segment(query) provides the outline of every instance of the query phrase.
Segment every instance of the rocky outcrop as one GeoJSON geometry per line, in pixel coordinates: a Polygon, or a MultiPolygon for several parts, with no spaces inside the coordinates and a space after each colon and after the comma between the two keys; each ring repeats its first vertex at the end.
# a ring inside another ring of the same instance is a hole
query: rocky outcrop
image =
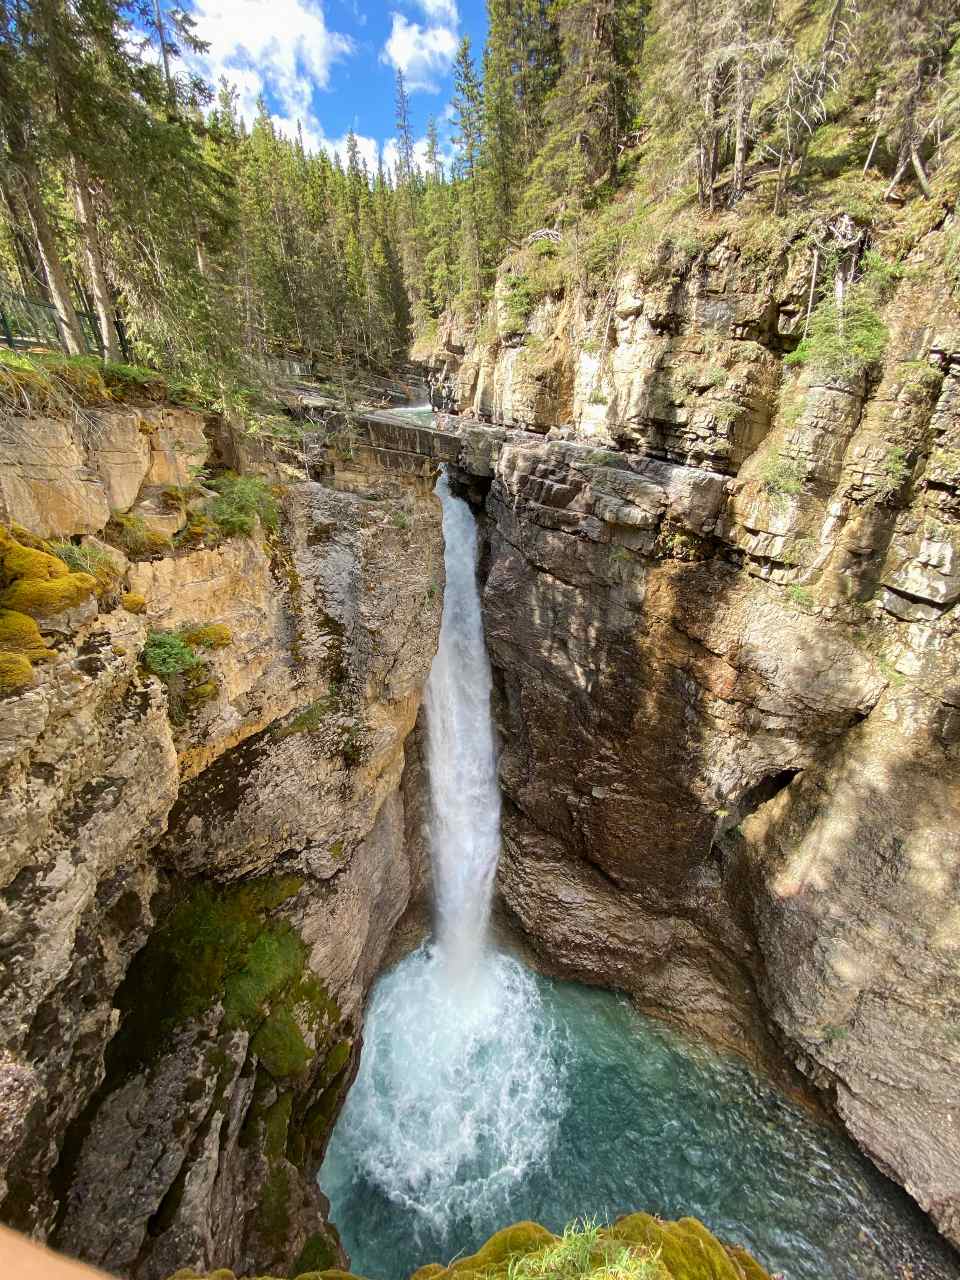
{"type": "MultiPolygon", "coordinates": [[[[767,1273],[745,1249],[720,1242],[700,1221],[688,1217],[672,1223],[641,1212],[620,1217],[614,1224],[598,1229],[589,1227],[562,1240],[535,1222],[523,1222],[498,1230],[476,1253],[457,1258],[449,1264],[431,1263],[416,1270],[410,1280],[481,1276],[502,1280],[508,1275],[526,1278],[562,1270],[580,1280],[608,1275],[614,1264],[618,1272],[642,1280],[767,1280],[767,1273]]],[[[195,1271],[183,1270],[169,1280],[204,1280],[195,1271]]],[[[217,1280],[234,1280],[230,1273],[216,1272],[217,1280]]],[[[331,1280],[346,1273],[330,1272],[331,1280]]]]}
{"type": "Polygon", "coordinates": [[[84,579],[84,610],[36,617],[48,654],[25,688],[2,701],[2,941],[3,1219],[107,1269],[148,1280],[190,1263],[287,1272],[300,1254],[334,1264],[341,1255],[313,1177],[359,1049],[363,997],[390,942],[394,925],[423,884],[422,846],[405,832],[419,801],[416,762],[404,787],[406,750],[436,642],[443,591],[442,540],[429,460],[404,470],[353,457],[348,478],[329,467],[323,484],[221,435],[222,428],[185,411],[154,406],[90,413],[81,421],[22,419],[11,422],[0,462],[4,515],[21,541],[63,538],[103,570],[103,580],[84,579]],[[196,468],[214,476],[224,457],[267,477],[239,498],[262,503],[265,524],[236,504],[225,514],[196,468]],[[193,665],[151,675],[149,645],[170,637],[193,665]]]}
{"type": "Polygon", "coordinates": [[[888,335],[883,363],[857,376],[783,364],[797,340],[805,250],[790,248],[776,272],[757,273],[733,245],[724,244],[667,271],[624,274],[607,298],[551,296],[535,306],[520,330],[496,308],[478,336],[442,334],[438,359],[460,387],[461,470],[473,496],[486,494],[485,619],[497,684],[505,805],[500,887],[507,905],[549,968],[628,991],[640,1006],[691,1026],[774,1067],[789,1061],[817,1085],[862,1147],[913,1194],[953,1243],[960,1243],[960,1050],[957,1038],[958,789],[956,568],[960,534],[960,474],[953,465],[960,373],[956,303],[923,268],[923,253],[882,312],[888,335]]]}

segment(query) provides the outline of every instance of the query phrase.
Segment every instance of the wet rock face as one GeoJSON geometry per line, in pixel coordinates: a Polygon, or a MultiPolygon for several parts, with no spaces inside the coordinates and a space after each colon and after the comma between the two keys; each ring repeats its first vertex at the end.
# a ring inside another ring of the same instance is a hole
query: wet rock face
{"type": "MultiPolygon", "coordinates": [[[[287,1273],[300,1254],[333,1265],[343,1258],[313,1177],[358,1053],[363,998],[407,904],[423,888],[423,847],[416,831],[422,782],[416,758],[404,781],[407,749],[439,630],[444,578],[440,513],[428,478],[381,469],[373,457],[355,465],[349,492],[302,481],[287,469],[279,530],[140,557],[114,553],[126,598],[143,612],[119,608],[119,586],[80,616],[39,622],[56,656],[35,669],[32,687],[3,701],[0,764],[3,771],[0,939],[2,1002],[0,1198],[2,1219],[114,1272],[149,1280],[188,1264],[287,1273]],[[149,675],[139,661],[149,632],[197,633],[203,690],[149,675]]],[[[37,534],[100,535],[114,502],[135,514],[157,485],[182,486],[209,447],[194,418],[175,440],[176,416],[176,412],[145,428],[135,414],[108,414],[94,459],[60,422],[47,424],[77,456],[76,483],[91,489],[71,528],[62,527],[63,504],[49,495],[57,480],[16,456],[0,480],[12,520],[35,518],[37,534]]]]}
{"type": "Polygon", "coordinates": [[[460,368],[462,468],[487,485],[485,620],[497,687],[505,810],[500,886],[504,899],[549,968],[628,991],[639,1004],[777,1066],[787,1060],[821,1088],[864,1151],[910,1191],[948,1237],[960,1244],[960,1024],[958,714],[960,666],[957,625],[960,470],[956,468],[960,369],[955,302],[934,285],[905,281],[884,314],[890,337],[882,366],[855,380],[782,365],[796,319],[794,272],[755,289],[730,255],[693,266],[680,285],[622,279],[604,353],[595,351],[569,317],[591,311],[552,300],[534,313],[530,332],[552,331],[565,350],[572,398],[557,399],[536,424],[513,413],[506,383],[485,407],[479,403],[475,370],[510,379],[503,342],[441,353],[448,370],[460,368]]]}

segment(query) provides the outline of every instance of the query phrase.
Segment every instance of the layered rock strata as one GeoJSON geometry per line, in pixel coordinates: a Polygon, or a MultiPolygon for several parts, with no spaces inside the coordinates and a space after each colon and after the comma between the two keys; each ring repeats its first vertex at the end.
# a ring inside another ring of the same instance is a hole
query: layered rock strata
{"type": "Polygon", "coordinates": [[[400,917],[425,875],[419,844],[406,839],[406,747],[436,643],[443,590],[442,536],[428,473],[401,475],[365,458],[341,485],[332,466],[325,485],[304,481],[294,468],[240,455],[244,469],[267,471],[281,515],[275,533],[254,522],[250,537],[216,530],[204,513],[217,511],[197,469],[239,452],[219,427],[185,411],[153,406],[88,414],[83,421],[17,419],[5,425],[0,465],[1,515],[21,539],[60,539],[110,557],[115,571],[82,610],[35,619],[54,657],[35,667],[31,685],[2,701],[2,1040],[2,1219],[120,1275],[157,1278],[186,1263],[288,1271],[303,1252],[330,1265],[341,1256],[312,1177],[359,1051],[362,1000],[400,917]],[[146,666],[145,644],[158,634],[194,643],[194,668],[159,680],[146,666]],[[108,545],[112,529],[148,545],[139,554],[108,545]]]}
{"type": "Polygon", "coordinates": [[[889,333],[882,365],[851,377],[786,366],[782,355],[796,345],[803,310],[801,250],[764,276],[724,244],[665,279],[623,275],[610,299],[558,297],[541,302],[520,326],[503,305],[503,285],[479,336],[442,327],[437,360],[460,387],[461,469],[475,496],[486,494],[485,621],[497,681],[505,810],[500,885],[506,904],[552,969],[630,992],[637,1003],[767,1062],[788,1059],[818,1085],[864,1151],[911,1192],[953,1243],[960,1243],[960,1005],[958,1001],[960,825],[957,602],[960,597],[960,330],[955,299],[924,270],[922,252],[881,315],[889,333]]]}

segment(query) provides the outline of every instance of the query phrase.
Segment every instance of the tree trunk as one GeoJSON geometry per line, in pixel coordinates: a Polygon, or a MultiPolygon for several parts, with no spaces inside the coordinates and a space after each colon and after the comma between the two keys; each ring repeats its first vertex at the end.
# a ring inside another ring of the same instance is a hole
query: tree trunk
{"type": "Polygon", "coordinates": [[[42,264],[34,241],[28,229],[29,220],[16,191],[4,183],[0,175],[0,199],[9,227],[21,292],[28,297],[37,292],[49,303],[50,297],[42,264]]]}
{"type": "Polygon", "coordinates": [[[43,201],[37,176],[30,162],[26,161],[20,167],[23,203],[28,215],[46,277],[51,298],[57,314],[57,324],[64,349],[71,355],[81,354],[86,350],[81,328],[71,297],[66,275],[52,228],[43,201]]]}
{"type": "Polygon", "coordinates": [[[115,324],[110,292],[106,278],[86,173],[81,163],[75,160],[73,187],[75,204],[82,237],[89,283],[100,331],[104,358],[112,362],[121,362],[122,352],[115,324]]]}
{"type": "Polygon", "coordinates": [[[733,174],[729,202],[732,207],[742,196],[745,179],[745,166],[747,150],[747,130],[750,108],[746,70],[743,64],[742,53],[736,71],[735,106],[735,137],[733,174]]]}

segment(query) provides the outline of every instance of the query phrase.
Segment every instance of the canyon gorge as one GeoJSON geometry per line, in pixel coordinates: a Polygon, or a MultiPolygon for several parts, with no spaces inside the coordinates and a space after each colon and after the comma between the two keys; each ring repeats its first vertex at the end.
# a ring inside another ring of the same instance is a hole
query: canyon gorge
{"type": "MultiPolygon", "coordinates": [[[[66,413],[10,415],[0,445],[4,651],[0,736],[3,770],[1,1119],[2,1221],[131,1280],[161,1280],[183,1267],[290,1276],[348,1265],[316,1175],[360,1061],[365,1000],[378,974],[424,940],[432,920],[423,694],[439,640],[445,581],[437,470],[473,509],[503,808],[495,907],[499,927],[542,973],[624,992],[633,1006],[737,1055],[847,1134],[960,1247],[960,895],[960,675],[955,606],[960,594],[960,328],[954,299],[930,269],[938,231],[923,240],[882,303],[889,339],[876,373],[790,364],[804,330],[810,247],[787,249],[775,270],[760,271],[732,230],[648,270],[619,272],[605,298],[558,288],[519,308],[516,284],[545,253],[534,241],[507,259],[480,327],[443,315],[416,376],[445,379],[452,407],[429,426],[402,414],[346,410],[302,381],[287,395],[301,437],[287,442],[233,432],[219,417],[157,398],[66,413]],[[222,515],[235,476],[252,480],[265,504],[244,533],[222,515]],[[190,653],[182,670],[150,663],[155,634],[174,635],[190,653]],[[78,568],[52,554],[65,542],[87,557],[78,568]]],[[[633,1226],[666,1249],[667,1227],[633,1226]]]]}

